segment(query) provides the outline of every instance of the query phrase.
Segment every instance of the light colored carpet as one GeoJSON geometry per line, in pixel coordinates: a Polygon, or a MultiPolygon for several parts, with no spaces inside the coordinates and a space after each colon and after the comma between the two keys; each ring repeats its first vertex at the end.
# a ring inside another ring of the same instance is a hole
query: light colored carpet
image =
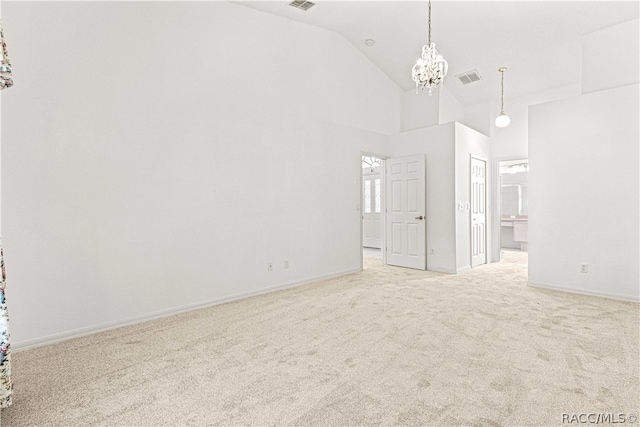
{"type": "Polygon", "coordinates": [[[13,354],[14,406],[2,411],[2,426],[177,425],[402,425],[547,426],[562,425],[562,413],[637,413],[640,400],[638,374],[639,304],[544,290],[526,286],[526,254],[507,253],[507,260],[454,276],[385,266],[377,259],[366,259],[363,272],[73,340],[64,343],[13,354]]]}

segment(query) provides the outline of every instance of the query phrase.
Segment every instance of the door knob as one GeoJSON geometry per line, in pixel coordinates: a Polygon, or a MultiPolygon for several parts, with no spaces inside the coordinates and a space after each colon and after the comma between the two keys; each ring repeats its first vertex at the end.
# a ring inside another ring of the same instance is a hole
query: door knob
{"type": "Polygon", "coordinates": [[[424,218],[422,215],[418,217],[415,217],[415,219],[419,220],[423,220],[424,218]]]}

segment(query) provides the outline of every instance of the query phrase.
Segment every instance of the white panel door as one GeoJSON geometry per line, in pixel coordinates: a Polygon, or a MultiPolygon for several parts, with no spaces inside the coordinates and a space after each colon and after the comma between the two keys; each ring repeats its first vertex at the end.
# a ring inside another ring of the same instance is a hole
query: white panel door
{"type": "Polygon", "coordinates": [[[386,161],[386,208],[387,264],[424,270],[426,269],[426,191],[425,160],[423,155],[412,156],[390,159],[386,161]]]}
{"type": "Polygon", "coordinates": [[[363,172],[363,212],[362,216],[363,220],[363,247],[381,248],[382,244],[382,209],[383,207],[380,168],[377,167],[372,170],[366,168],[363,172]]]}
{"type": "Polygon", "coordinates": [[[486,161],[477,158],[471,157],[471,266],[474,267],[486,263],[486,161]]]}

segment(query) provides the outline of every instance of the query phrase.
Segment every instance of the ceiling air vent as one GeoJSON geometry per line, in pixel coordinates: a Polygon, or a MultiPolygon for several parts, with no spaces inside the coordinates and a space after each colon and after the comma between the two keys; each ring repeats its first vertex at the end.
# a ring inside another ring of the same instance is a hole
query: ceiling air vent
{"type": "Polygon", "coordinates": [[[463,85],[467,85],[477,81],[481,80],[482,78],[476,69],[456,76],[460,81],[463,85]]]}
{"type": "Polygon", "coordinates": [[[305,0],[293,0],[293,1],[289,3],[289,5],[302,10],[306,11],[316,4],[312,2],[305,0]]]}

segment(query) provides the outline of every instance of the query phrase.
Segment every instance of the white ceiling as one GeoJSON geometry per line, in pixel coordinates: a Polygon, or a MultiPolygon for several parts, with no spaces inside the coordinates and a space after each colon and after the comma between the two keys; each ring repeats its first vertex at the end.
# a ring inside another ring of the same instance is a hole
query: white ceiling
{"type": "MultiPolygon", "coordinates": [[[[472,1],[432,0],[432,39],[437,49],[449,63],[449,71],[443,83],[464,106],[488,101],[499,102],[500,92],[500,67],[508,67],[505,76],[505,97],[516,97],[545,90],[580,84],[582,35],[639,17],[639,1],[472,1]],[[477,68],[483,80],[464,86],[454,76],[477,68]]],[[[236,3],[269,13],[331,30],[341,34],[404,90],[416,87],[411,78],[411,69],[427,40],[428,3],[424,1],[343,1],[313,0],[317,4],[306,12],[289,6],[287,0],[277,1],[240,1],[236,3]],[[365,39],[375,39],[374,47],[364,46],[365,39]]],[[[606,51],[602,59],[606,61],[606,51]]]]}

